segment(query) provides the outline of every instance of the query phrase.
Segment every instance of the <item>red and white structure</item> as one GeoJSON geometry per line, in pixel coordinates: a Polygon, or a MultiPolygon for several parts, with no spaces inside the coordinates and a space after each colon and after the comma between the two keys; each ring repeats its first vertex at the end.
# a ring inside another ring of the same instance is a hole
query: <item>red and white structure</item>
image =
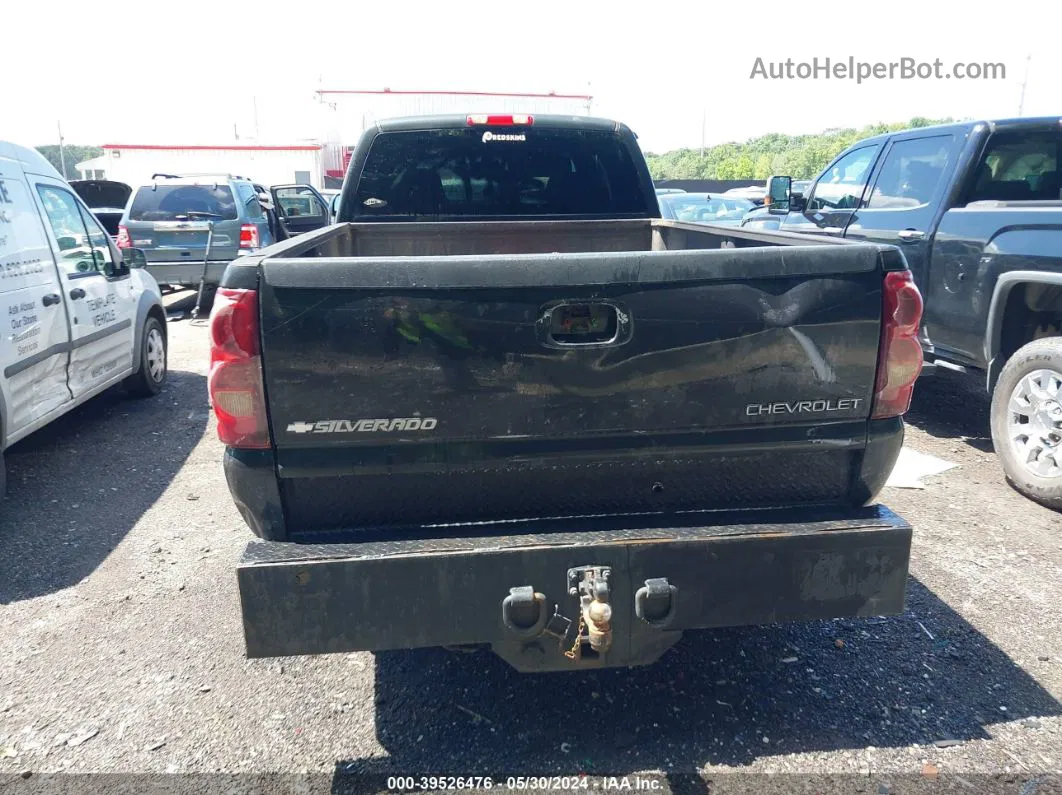
{"type": "Polygon", "coordinates": [[[148,183],[154,173],[224,173],[245,176],[265,185],[307,183],[319,188],[337,187],[345,174],[351,150],[364,130],[379,120],[394,117],[445,114],[530,114],[589,115],[593,98],[590,94],[472,91],[381,90],[318,90],[305,118],[307,140],[296,144],[263,145],[259,142],[206,145],[106,143],[102,156],[75,165],[81,178],[109,179],[136,185],[148,183]]]}
{"type": "Polygon", "coordinates": [[[327,143],[310,143],[291,145],[251,145],[229,144],[205,145],[128,144],[111,143],[103,145],[103,156],[77,164],[78,171],[90,178],[104,178],[134,185],[148,184],[155,173],[183,174],[194,173],[214,173],[244,176],[265,185],[307,183],[319,188],[325,187],[325,175],[343,169],[343,150],[339,145],[327,143]]]}

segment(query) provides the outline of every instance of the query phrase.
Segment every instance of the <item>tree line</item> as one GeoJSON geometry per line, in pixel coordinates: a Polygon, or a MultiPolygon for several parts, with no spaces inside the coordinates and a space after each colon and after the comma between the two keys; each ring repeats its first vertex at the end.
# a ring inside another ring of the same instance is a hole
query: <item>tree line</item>
{"type": "Polygon", "coordinates": [[[775,174],[788,175],[796,179],[809,179],[817,176],[834,157],[854,143],[869,136],[906,129],[951,122],[952,118],[938,119],[915,117],[906,122],[873,124],[859,128],[836,129],[813,135],[791,135],[773,133],[750,139],[743,143],[727,143],[703,148],[684,148],[660,154],[645,153],[653,180],[672,179],[747,179],[764,180],[775,174]]]}
{"type": "Polygon", "coordinates": [[[100,156],[103,152],[102,148],[93,146],[69,145],[63,145],[63,157],[60,156],[60,149],[58,145],[45,145],[36,147],[37,151],[46,158],[53,167],[62,174],[65,179],[79,179],[79,174],[75,168],[75,164],[100,156]],[[63,168],[63,162],[65,158],[65,174],[63,168]]]}

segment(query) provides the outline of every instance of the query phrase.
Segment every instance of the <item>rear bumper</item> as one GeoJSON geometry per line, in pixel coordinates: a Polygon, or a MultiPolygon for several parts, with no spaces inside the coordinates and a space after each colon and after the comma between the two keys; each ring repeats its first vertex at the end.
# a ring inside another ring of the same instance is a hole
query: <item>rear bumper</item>
{"type": "Polygon", "coordinates": [[[711,515],[712,525],[649,526],[600,520],[572,520],[562,528],[517,523],[493,527],[493,535],[468,526],[444,537],[374,540],[350,544],[298,544],[255,541],[247,546],[238,570],[247,655],[251,658],[485,643],[518,669],[533,671],[650,664],[679,639],[683,630],[899,613],[904,609],[912,530],[903,519],[880,505],[847,512],[767,511],[711,515]],[[562,654],[575,637],[579,601],[569,593],[568,570],[590,565],[609,568],[612,642],[608,652],[573,661],[562,654]],[[636,593],[650,579],[665,578],[672,589],[670,598],[656,603],[656,623],[636,616],[636,593]],[[512,589],[526,586],[546,598],[516,620],[504,621],[502,604],[512,589]],[[551,621],[543,632],[517,632],[535,623],[541,609],[573,620],[566,635],[555,631],[564,621],[551,621]]]}
{"type": "MultiPolygon", "coordinates": [[[[146,270],[152,275],[159,284],[198,286],[203,273],[203,261],[149,261],[146,266],[146,270]]],[[[209,261],[207,269],[206,283],[212,285],[219,285],[222,275],[231,260],[220,261],[209,261]]]]}

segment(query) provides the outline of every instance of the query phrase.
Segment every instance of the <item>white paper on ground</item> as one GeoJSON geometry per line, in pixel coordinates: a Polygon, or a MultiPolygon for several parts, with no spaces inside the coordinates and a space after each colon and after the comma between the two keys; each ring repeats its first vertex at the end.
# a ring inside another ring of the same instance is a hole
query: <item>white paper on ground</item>
{"type": "Polygon", "coordinates": [[[957,464],[919,452],[908,447],[904,446],[901,451],[893,470],[885,486],[900,488],[925,489],[925,484],[920,480],[925,477],[942,473],[958,466],[957,464]]]}

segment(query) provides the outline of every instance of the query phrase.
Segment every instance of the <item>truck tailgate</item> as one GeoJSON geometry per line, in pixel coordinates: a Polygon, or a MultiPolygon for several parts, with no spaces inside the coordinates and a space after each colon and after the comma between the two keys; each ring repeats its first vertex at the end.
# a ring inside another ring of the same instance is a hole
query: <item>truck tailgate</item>
{"type": "Polygon", "coordinates": [[[455,256],[265,258],[260,287],[263,365],[271,431],[289,532],[606,513],[772,507],[801,504],[862,504],[874,487],[860,481],[878,357],[882,292],[881,249],[873,246],[777,246],[751,249],[455,256]]]}

